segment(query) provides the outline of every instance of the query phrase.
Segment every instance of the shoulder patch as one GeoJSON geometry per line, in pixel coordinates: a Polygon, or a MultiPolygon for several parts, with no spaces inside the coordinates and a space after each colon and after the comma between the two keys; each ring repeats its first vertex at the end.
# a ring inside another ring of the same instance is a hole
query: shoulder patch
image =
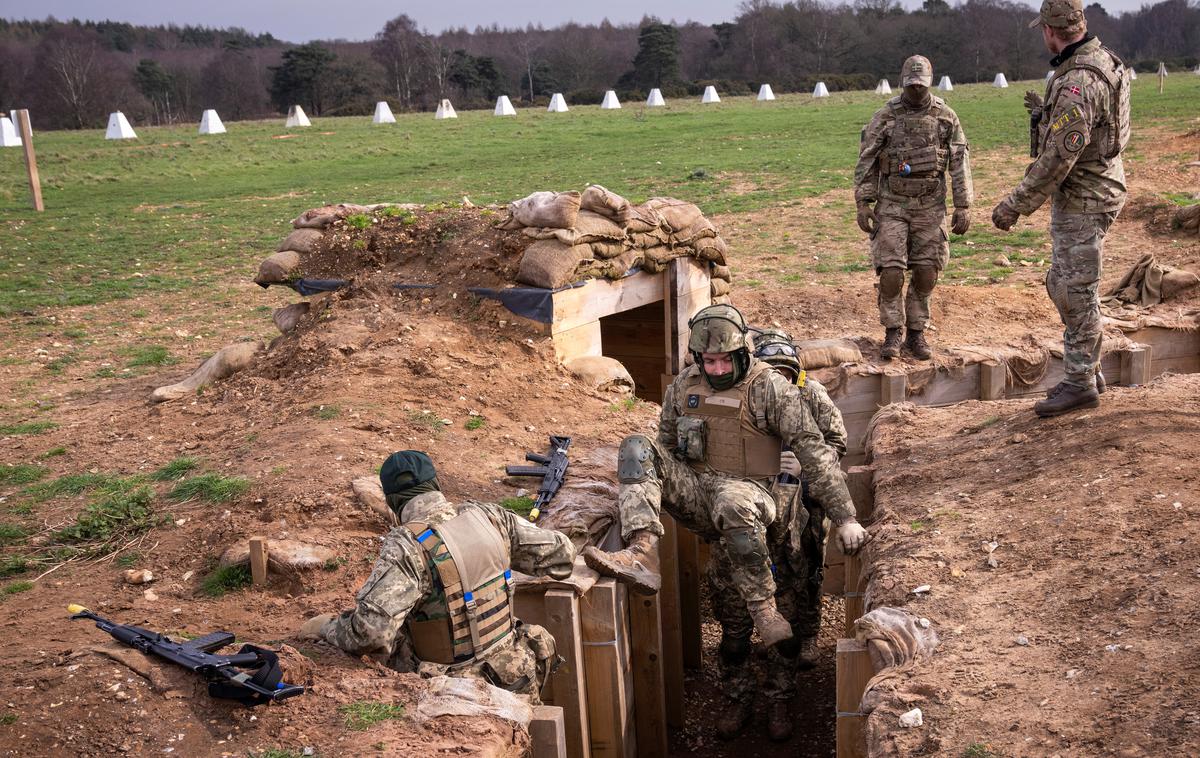
{"type": "Polygon", "coordinates": [[[1085,139],[1082,132],[1076,130],[1068,133],[1063,141],[1063,147],[1069,152],[1077,152],[1083,148],[1085,143],[1085,139]]]}
{"type": "Polygon", "coordinates": [[[700,403],[700,396],[696,394],[690,394],[687,398],[687,407],[693,409],[698,408],[700,403]]]}
{"type": "Polygon", "coordinates": [[[1082,111],[1078,105],[1072,105],[1067,111],[1058,116],[1052,123],[1050,128],[1054,132],[1058,132],[1070,125],[1083,119],[1082,111]]]}

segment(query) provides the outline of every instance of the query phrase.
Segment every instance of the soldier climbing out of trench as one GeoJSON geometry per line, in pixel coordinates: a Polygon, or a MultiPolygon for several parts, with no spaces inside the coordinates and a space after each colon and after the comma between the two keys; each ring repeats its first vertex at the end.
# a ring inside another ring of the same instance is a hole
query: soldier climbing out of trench
{"type": "MultiPolygon", "coordinates": [[[[835,452],[827,443],[800,390],[769,365],[751,356],[747,325],[741,313],[731,305],[713,305],[699,311],[690,322],[689,348],[695,363],[684,370],[666,391],[656,438],[633,434],[622,441],[618,454],[619,508],[624,549],[610,554],[589,546],[583,553],[588,565],[603,575],[617,578],[644,595],[660,590],[658,541],[664,532],[659,515],[663,508],[684,527],[713,543],[728,560],[726,575],[766,647],[791,660],[799,653],[792,626],[777,608],[767,531],[777,522],[778,508],[771,487],[779,472],[784,444],[790,449],[809,478],[809,491],[830,518],[846,553],[855,553],[866,541],[867,533],[859,524],[835,452]]],[[[724,635],[719,649],[723,667],[745,665],[751,654],[749,633],[724,635]]],[[[737,701],[722,719],[719,732],[732,737],[752,716],[752,702],[737,701]]]]}
{"type": "Polygon", "coordinates": [[[562,579],[570,575],[576,552],[565,534],[537,527],[498,505],[477,502],[449,503],[441,492],[432,461],[421,451],[403,451],[392,454],[381,467],[380,478],[387,501],[402,523],[387,535],[370,577],[357,593],[355,609],[336,614],[324,614],[307,620],[300,629],[301,638],[324,640],[353,655],[383,653],[392,669],[432,676],[441,674],[478,678],[540,702],[540,691],[558,659],[554,638],[540,626],[521,623],[513,613],[512,569],[562,579]]]}
{"type": "Polygon", "coordinates": [[[886,329],[880,356],[887,361],[901,354],[901,327],[906,327],[904,345],[916,359],[925,360],[932,356],[925,334],[930,319],[930,299],[938,279],[949,258],[949,243],[945,228],[947,184],[946,173],[950,174],[953,201],[952,232],[961,236],[969,230],[973,190],[968,143],[956,113],[942,99],[931,95],[932,67],[928,59],[915,54],[903,63],[901,79],[904,91],[877,111],[862,132],[860,150],[854,176],[858,226],[869,235],[872,263],[878,277],[878,301],[881,323],[886,329]],[[902,298],[906,270],[911,272],[906,298],[902,298]]]}

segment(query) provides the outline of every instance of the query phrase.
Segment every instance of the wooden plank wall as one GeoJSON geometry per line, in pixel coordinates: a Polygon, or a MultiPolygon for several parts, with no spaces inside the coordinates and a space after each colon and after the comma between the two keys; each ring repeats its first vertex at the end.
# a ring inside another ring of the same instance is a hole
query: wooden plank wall
{"type": "Polygon", "coordinates": [[[641,399],[657,403],[662,403],[661,373],[666,360],[665,347],[666,326],[663,320],[663,311],[660,303],[652,303],[600,318],[600,338],[602,354],[618,361],[628,370],[635,383],[635,395],[641,399]]]}

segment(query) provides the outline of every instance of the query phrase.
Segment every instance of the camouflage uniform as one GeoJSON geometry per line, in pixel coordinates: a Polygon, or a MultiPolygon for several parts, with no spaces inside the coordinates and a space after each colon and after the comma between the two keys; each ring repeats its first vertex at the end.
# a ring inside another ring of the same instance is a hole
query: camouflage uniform
{"type": "MultiPolygon", "coordinates": [[[[872,264],[880,277],[878,301],[882,326],[891,329],[907,326],[912,332],[923,332],[930,318],[929,301],[939,273],[946,265],[949,257],[948,237],[944,227],[947,189],[946,172],[950,172],[954,208],[966,210],[972,203],[973,193],[968,144],[957,115],[941,98],[930,95],[925,103],[915,107],[897,95],[875,114],[861,134],[860,152],[854,175],[856,204],[876,203],[875,215],[878,226],[871,238],[872,264]],[[903,270],[914,270],[906,297],[902,303],[903,270]],[[884,272],[888,269],[901,271],[898,278],[884,272]]],[[[932,77],[929,66],[924,78],[932,77]]]]}
{"type": "Polygon", "coordinates": [[[1098,287],[1102,271],[1103,240],[1126,200],[1125,179],[1120,151],[1128,134],[1127,120],[1123,137],[1118,133],[1122,126],[1113,124],[1113,80],[1122,81],[1128,93],[1128,72],[1118,58],[1090,35],[1073,49],[1069,48],[1051,62],[1058,66],[1047,84],[1037,140],[1038,154],[1021,182],[1002,204],[1019,214],[1029,215],[1051,198],[1052,261],[1044,285],[1064,324],[1065,383],[1086,389],[1095,389],[1095,370],[1099,363],[1102,334],[1100,321],[1098,287]],[[1111,79],[1099,72],[1110,72],[1111,79]]]}
{"type": "MultiPolygon", "coordinates": [[[[410,530],[403,526],[393,529],[384,540],[379,557],[368,580],[358,592],[356,609],[342,613],[322,626],[320,637],[350,654],[383,653],[388,659],[388,665],[399,671],[417,671],[426,676],[442,674],[483,679],[528,696],[534,704],[540,702],[539,692],[556,658],[554,638],[542,627],[518,622],[508,637],[482,656],[451,666],[416,659],[405,626],[409,620],[444,618],[448,615],[447,600],[433,563],[410,530]]],[[[570,540],[559,532],[542,529],[498,505],[471,502],[450,506],[439,491],[419,495],[408,505],[435,509],[442,506],[449,517],[471,508],[482,510],[509,548],[512,568],[529,574],[565,577],[571,573],[575,552],[570,540]]]]}

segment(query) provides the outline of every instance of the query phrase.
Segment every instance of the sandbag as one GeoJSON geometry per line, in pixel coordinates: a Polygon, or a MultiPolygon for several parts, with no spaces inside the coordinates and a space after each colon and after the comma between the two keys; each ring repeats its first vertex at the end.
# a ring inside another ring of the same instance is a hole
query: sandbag
{"type": "Polygon", "coordinates": [[[516,277],[517,281],[532,286],[550,289],[556,289],[578,280],[577,270],[583,261],[592,260],[590,248],[586,245],[565,245],[557,240],[541,240],[530,245],[523,254],[516,277]]]}
{"type": "Polygon", "coordinates": [[[292,221],[293,228],[323,229],[337,220],[353,215],[370,213],[375,206],[367,206],[352,204],[336,204],[308,210],[292,221]]]}
{"type": "Polygon", "coordinates": [[[644,232],[635,232],[631,230],[628,235],[628,239],[633,246],[645,249],[670,243],[671,238],[669,232],[660,228],[656,228],[652,230],[644,232]]]}
{"type": "Polygon", "coordinates": [[[597,242],[624,242],[625,230],[606,217],[590,211],[580,211],[577,215],[575,224],[571,228],[531,227],[522,229],[523,234],[535,239],[545,239],[554,238],[566,245],[576,245],[597,242]]]}
{"type": "Polygon", "coordinates": [[[861,352],[856,344],[848,340],[840,339],[814,339],[801,341],[795,343],[798,359],[802,367],[806,370],[812,370],[825,367],[839,366],[845,363],[857,363],[863,360],[861,352]]]}
{"type": "Polygon", "coordinates": [[[721,265],[725,265],[727,260],[726,258],[728,250],[727,245],[721,236],[713,236],[699,239],[692,246],[695,252],[696,257],[708,261],[721,265]]]}
{"type": "Polygon", "coordinates": [[[282,334],[287,334],[294,330],[298,323],[309,311],[311,306],[309,302],[305,301],[301,301],[275,310],[273,314],[273,322],[282,334]]]}
{"type": "Polygon", "coordinates": [[[672,235],[672,240],[675,244],[684,245],[695,245],[699,240],[707,238],[716,238],[718,234],[715,225],[707,218],[702,216],[697,220],[684,229],[674,231],[672,235]]]}
{"type": "Polygon", "coordinates": [[[301,261],[301,256],[299,252],[292,250],[285,250],[273,254],[261,262],[254,282],[260,285],[288,282],[293,271],[298,268],[301,261]]]}
{"type": "Polygon", "coordinates": [[[710,282],[711,295],[714,297],[718,297],[727,295],[731,292],[732,286],[729,281],[720,279],[711,279],[710,282]]]}
{"type": "Polygon", "coordinates": [[[557,193],[546,191],[532,193],[526,197],[509,204],[508,208],[512,221],[520,226],[565,229],[574,227],[580,210],[581,194],[574,191],[557,193]]]}
{"type": "Polygon", "coordinates": [[[621,219],[628,214],[629,202],[621,196],[614,193],[599,185],[591,185],[583,191],[580,209],[601,215],[615,222],[621,223],[621,219]]]}
{"type": "Polygon", "coordinates": [[[1196,286],[1200,281],[1200,277],[1192,272],[1163,265],[1157,261],[1153,253],[1142,256],[1125,274],[1122,279],[1101,298],[1103,302],[1118,301],[1143,306],[1155,305],[1186,289],[1196,286]]]}
{"type": "Polygon", "coordinates": [[[614,390],[624,392],[633,392],[634,382],[626,367],[618,361],[610,357],[593,355],[574,358],[565,362],[564,366],[579,380],[592,389],[603,390],[614,390]]]}
{"type": "Polygon", "coordinates": [[[646,204],[636,205],[629,204],[616,220],[631,233],[647,232],[661,229],[665,231],[665,221],[655,208],[646,204]]]}
{"type": "Polygon", "coordinates": [[[713,279],[719,279],[727,281],[731,281],[731,270],[729,266],[725,265],[711,265],[710,277],[713,279]]]}
{"type": "Polygon", "coordinates": [[[1194,232],[1200,234],[1200,204],[1194,204],[1178,209],[1172,216],[1171,224],[1173,228],[1194,232]]]}
{"type": "Polygon", "coordinates": [[[311,253],[316,245],[323,237],[323,232],[317,229],[303,228],[293,230],[277,249],[279,251],[293,250],[303,254],[311,253]]]}
{"type": "Polygon", "coordinates": [[[151,399],[155,403],[173,400],[193,394],[201,387],[226,378],[251,365],[256,355],[266,347],[262,342],[237,342],[220,349],[187,378],[178,383],[157,388],[152,392],[151,399]]]}
{"type": "Polygon", "coordinates": [[[597,241],[588,243],[594,257],[600,259],[607,259],[617,257],[623,254],[627,248],[623,241],[597,241]]]}
{"type": "Polygon", "coordinates": [[[597,275],[610,279],[620,279],[633,268],[642,265],[644,260],[642,251],[631,249],[627,249],[618,256],[613,258],[597,260],[597,275]]]}
{"type": "Polygon", "coordinates": [[[650,199],[644,204],[645,208],[653,210],[662,218],[665,225],[671,232],[676,233],[689,228],[703,217],[700,208],[694,204],[672,198],[656,197],[650,199]]]}

